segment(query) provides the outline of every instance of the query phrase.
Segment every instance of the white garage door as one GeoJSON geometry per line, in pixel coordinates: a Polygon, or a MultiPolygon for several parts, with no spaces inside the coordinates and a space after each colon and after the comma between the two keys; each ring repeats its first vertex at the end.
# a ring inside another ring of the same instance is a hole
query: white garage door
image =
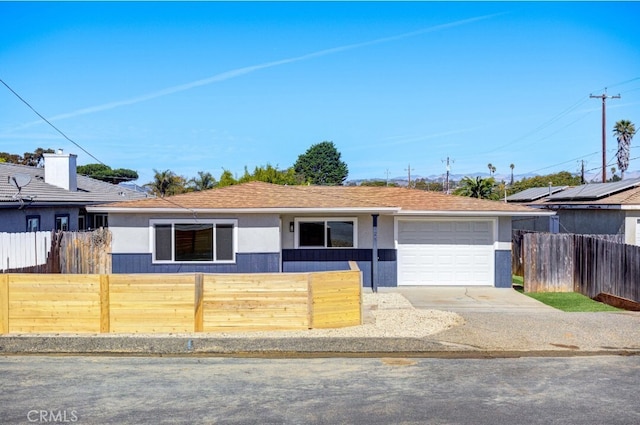
{"type": "Polygon", "coordinates": [[[441,221],[429,220],[418,220],[402,221],[398,222],[398,285],[494,285],[494,222],[490,220],[441,221]]]}

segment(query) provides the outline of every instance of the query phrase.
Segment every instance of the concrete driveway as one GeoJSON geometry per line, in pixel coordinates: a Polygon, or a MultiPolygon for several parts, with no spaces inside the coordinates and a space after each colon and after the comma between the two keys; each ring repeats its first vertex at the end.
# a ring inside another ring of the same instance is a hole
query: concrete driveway
{"type": "Polygon", "coordinates": [[[394,292],[399,293],[409,300],[414,307],[420,309],[426,309],[443,310],[457,312],[534,312],[557,311],[557,310],[510,288],[499,288],[484,286],[477,287],[473,286],[403,286],[395,288],[379,288],[379,292],[394,292]]]}

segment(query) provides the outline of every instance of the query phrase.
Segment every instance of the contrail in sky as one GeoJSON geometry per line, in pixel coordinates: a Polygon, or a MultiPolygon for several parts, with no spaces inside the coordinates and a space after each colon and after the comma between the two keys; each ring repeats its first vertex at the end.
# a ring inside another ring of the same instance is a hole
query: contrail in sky
{"type": "MultiPolygon", "coordinates": [[[[50,122],[98,112],[135,104],[198,87],[220,82],[265,69],[302,61],[364,47],[413,37],[423,34],[452,28],[495,17],[503,14],[501,13],[470,18],[434,26],[398,35],[381,38],[369,41],[351,44],[323,50],[295,57],[240,68],[222,73],[203,79],[171,87],[161,90],[132,98],[77,110],[72,112],[61,114],[48,118],[50,122]]],[[[30,127],[43,121],[33,121],[25,124],[14,130],[30,127]]]]}

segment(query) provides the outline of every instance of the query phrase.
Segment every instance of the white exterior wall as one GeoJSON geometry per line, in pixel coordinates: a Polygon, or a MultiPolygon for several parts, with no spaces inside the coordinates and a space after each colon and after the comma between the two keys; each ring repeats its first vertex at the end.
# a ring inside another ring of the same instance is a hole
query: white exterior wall
{"type": "MultiPolygon", "coordinates": [[[[152,252],[149,220],[154,219],[193,219],[193,215],[187,214],[117,214],[109,213],[109,229],[112,233],[112,253],[116,254],[131,253],[148,253],[152,252]]],[[[197,215],[201,219],[238,219],[238,253],[271,253],[280,251],[280,241],[279,218],[277,214],[265,215],[197,215]]]]}
{"type": "MultiPolygon", "coordinates": [[[[371,249],[373,246],[373,219],[371,214],[350,214],[347,213],[338,215],[334,214],[330,215],[321,215],[317,214],[311,215],[282,215],[282,245],[283,249],[294,249],[294,237],[295,233],[289,231],[289,227],[290,223],[295,221],[296,218],[311,218],[315,217],[322,218],[337,216],[344,218],[356,218],[358,231],[357,240],[357,248],[361,249],[371,249]]],[[[379,216],[378,221],[378,248],[383,249],[394,249],[393,216],[379,216]]]]}
{"type": "Polygon", "coordinates": [[[638,220],[640,220],[640,211],[628,210],[625,216],[625,243],[628,244],[640,246],[640,238],[638,238],[638,235],[640,228],[638,224],[638,220]]]}

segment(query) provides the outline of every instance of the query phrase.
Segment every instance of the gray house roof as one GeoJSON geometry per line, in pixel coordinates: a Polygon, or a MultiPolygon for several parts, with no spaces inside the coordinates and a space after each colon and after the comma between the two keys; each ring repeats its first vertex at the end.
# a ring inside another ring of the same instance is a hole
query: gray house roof
{"type": "Polygon", "coordinates": [[[601,209],[604,205],[621,209],[640,209],[640,178],[628,179],[616,182],[602,183],[593,183],[572,187],[564,187],[552,188],[551,195],[548,188],[536,188],[528,189],[507,197],[507,202],[533,206],[531,207],[556,209],[561,207],[586,208],[597,206],[601,209]]]}
{"type": "Polygon", "coordinates": [[[20,197],[24,202],[34,206],[59,205],[72,205],[79,206],[99,203],[142,199],[152,196],[145,193],[135,191],[121,186],[108,183],[80,175],[77,176],[77,191],[71,191],[45,182],[45,173],[44,168],[40,168],[6,163],[0,163],[0,208],[10,208],[20,205],[20,197]],[[17,175],[29,176],[30,180],[28,184],[24,185],[19,192],[11,179],[17,175]]]}

